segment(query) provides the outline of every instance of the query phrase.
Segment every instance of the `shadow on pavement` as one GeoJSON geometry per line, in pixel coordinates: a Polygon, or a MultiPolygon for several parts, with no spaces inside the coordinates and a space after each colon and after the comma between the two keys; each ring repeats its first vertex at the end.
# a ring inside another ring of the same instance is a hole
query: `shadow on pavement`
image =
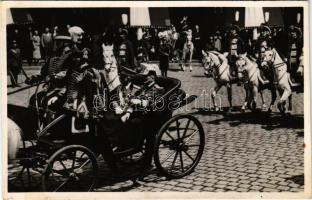
{"type": "MultiPolygon", "coordinates": [[[[223,122],[227,122],[230,126],[234,127],[243,124],[258,124],[262,125],[262,128],[266,130],[273,130],[277,128],[304,129],[304,119],[303,115],[291,115],[283,116],[279,113],[271,113],[261,112],[259,109],[254,112],[240,112],[240,107],[234,107],[233,111],[229,113],[228,108],[224,108],[223,107],[224,111],[215,111],[209,110],[202,108],[200,108],[195,112],[191,114],[197,115],[195,114],[202,115],[216,115],[223,116],[223,118],[214,120],[206,122],[210,124],[214,124],[218,125],[223,122]]],[[[298,132],[298,136],[302,135],[303,137],[303,132],[301,133],[298,132]]]]}
{"type": "Polygon", "coordinates": [[[302,186],[303,184],[304,186],[304,175],[303,174],[301,175],[296,175],[289,178],[285,178],[288,180],[291,180],[292,181],[296,184],[298,184],[302,186]]]}
{"type": "Polygon", "coordinates": [[[194,75],[191,77],[198,78],[207,78],[207,76],[203,75],[194,75]]]}
{"type": "Polygon", "coordinates": [[[96,188],[97,188],[98,191],[121,192],[132,190],[136,188],[141,186],[140,182],[144,183],[153,182],[165,181],[164,177],[160,176],[155,168],[148,170],[142,172],[142,168],[138,165],[133,165],[129,166],[124,166],[118,173],[110,171],[108,168],[104,169],[101,169],[101,173],[99,176],[99,180],[96,188]]]}

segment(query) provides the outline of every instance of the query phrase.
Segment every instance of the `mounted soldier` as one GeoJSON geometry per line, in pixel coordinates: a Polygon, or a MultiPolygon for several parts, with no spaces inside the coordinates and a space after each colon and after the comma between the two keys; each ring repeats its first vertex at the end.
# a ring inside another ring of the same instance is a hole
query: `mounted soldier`
{"type": "Polygon", "coordinates": [[[235,77],[237,77],[237,72],[235,68],[235,63],[239,54],[244,53],[245,50],[243,41],[239,35],[240,28],[236,25],[231,25],[230,28],[230,33],[227,44],[228,57],[228,61],[231,69],[231,75],[235,77]]]}
{"type": "Polygon", "coordinates": [[[300,29],[300,28],[297,27],[292,25],[292,26],[289,27],[288,40],[287,51],[288,71],[290,72],[291,78],[293,82],[296,82],[297,77],[296,76],[296,72],[299,66],[300,61],[300,57],[302,53],[303,47],[302,33],[300,29]]]}
{"type": "Polygon", "coordinates": [[[271,69],[266,66],[261,66],[261,63],[263,59],[264,53],[268,50],[272,50],[270,49],[274,48],[274,44],[273,40],[271,36],[272,33],[270,28],[267,26],[263,24],[260,27],[260,35],[257,40],[254,49],[254,56],[258,65],[261,70],[260,71],[261,75],[265,77],[262,77],[268,79],[272,84],[273,80],[273,73],[271,69]]]}

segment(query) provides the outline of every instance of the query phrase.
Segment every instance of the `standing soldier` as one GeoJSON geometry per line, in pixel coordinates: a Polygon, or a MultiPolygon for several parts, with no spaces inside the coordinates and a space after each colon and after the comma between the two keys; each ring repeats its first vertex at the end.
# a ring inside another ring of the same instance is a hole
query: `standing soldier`
{"type": "Polygon", "coordinates": [[[299,28],[292,25],[292,26],[289,27],[288,40],[287,56],[288,66],[288,71],[290,72],[291,78],[293,82],[296,82],[296,72],[298,68],[300,61],[300,59],[299,59],[302,53],[303,46],[302,35],[301,31],[299,28]]]}
{"type": "Polygon", "coordinates": [[[202,41],[201,33],[199,27],[199,25],[195,25],[195,30],[193,34],[194,44],[195,49],[196,53],[197,60],[198,59],[200,59],[201,53],[203,48],[202,41]]]}
{"type": "Polygon", "coordinates": [[[166,36],[164,36],[160,38],[159,58],[159,67],[161,71],[161,73],[163,77],[167,77],[167,73],[169,66],[169,60],[170,50],[171,48],[169,44],[167,38],[166,40],[166,36]]]}
{"type": "Polygon", "coordinates": [[[231,70],[231,72],[232,76],[237,77],[237,71],[235,67],[235,63],[238,55],[244,52],[244,43],[240,36],[238,34],[240,30],[240,28],[236,25],[232,25],[230,28],[230,33],[227,45],[228,47],[228,59],[231,70]]]}
{"type": "Polygon", "coordinates": [[[16,40],[13,40],[10,48],[7,54],[7,62],[8,72],[11,79],[11,86],[14,87],[20,87],[18,84],[18,75],[20,72],[22,68],[22,62],[21,53],[16,40]]]}
{"type": "Polygon", "coordinates": [[[128,32],[126,29],[122,29],[120,32],[120,36],[121,42],[119,45],[118,50],[118,66],[121,66],[129,68],[134,70],[135,69],[134,58],[134,51],[133,44],[128,38],[128,32]]]}
{"type": "Polygon", "coordinates": [[[44,32],[41,37],[41,44],[44,50],[44,55],[46,60],[47,60],[49,56],[50,58],[53,48],[53,40],[51,32],[50,34],[50,29],[47,27],[46,27],[44,32]]]}

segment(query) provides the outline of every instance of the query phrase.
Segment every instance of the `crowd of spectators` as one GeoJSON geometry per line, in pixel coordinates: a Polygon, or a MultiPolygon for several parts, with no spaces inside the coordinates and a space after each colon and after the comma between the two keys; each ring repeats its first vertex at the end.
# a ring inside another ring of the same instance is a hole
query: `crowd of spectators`
{"type": "MultiPolygon", "coordinates": [[[[216,28],[212,26],[213,33],[209,35],[204,35],[201,31],[199,24],[190,24],[186,15],[179,23],[171,26],[155,28],[147,27],[107,27],[101,31],[85,32],[84,41],[91,51],[93,56],[95,65],[100,64],[96,62],[101,56],[101,50],[99,44],[104,41],[114,44],[117,56],[124,49],[126,55],[127,63],[130,68],[135,68],[137,60],[146,62],[151,61],[160,61],[162,65],[167,68],[168,62],[172,62],[181,61],[182,57],[183,46],[187,39],[187,35],[191,32],[191,40],[194,44],[194,58],[200,60],[202,50],[224,52],[229,52],[232,44],[233,37],[237,37],[238,47],[240,52],[247,52],[251,55],[256,54],[258,44],[261,38],[266,34],[270,37],[270,45],[274,45],[284,56],[286,62],[291,55],[294,42],[297,50],[302,51],[302,35],[297,27],[292,26],[288,28],[274,27],[268,30],[268,27],[260,29],[260,36],[252,29],[241,28],[237,26],[233,25],[229,28],[223,27],[216,28]]],[[[15,28],[12,33],[8,33],[8,50],[18,49],[14,55],[17,60],[14,65],[20,66],[14,68],[21,68],[22,58],[27,61],[28,65],[38,65],[42,62],[44,62],[52,55],[55,50],[54,38],[58,35],[64,35],[71,26],[67,25],[63,27],[55,26],[51,29],[47,26],[41,34],[38,29],[29,26],[26,33],[21,34],[18,28],[15,28]]],[[[17,79],[16,74],[21,70],[13,70],[15,79],[17,79]]],[[[297,57],[301,54],[297,52],[297,57]]]]}

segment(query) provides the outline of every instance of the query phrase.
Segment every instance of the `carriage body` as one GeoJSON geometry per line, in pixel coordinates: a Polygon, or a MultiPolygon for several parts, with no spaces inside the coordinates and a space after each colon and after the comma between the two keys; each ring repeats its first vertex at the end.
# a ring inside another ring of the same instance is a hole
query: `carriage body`
{"type": "MultiPolygon", "coordinates": [[[[30,145],[26,145],[26,140],[22,150],[27,153],[22,155],[29,158],[23,159],[19,162],[22,166],[21,174],[26,170],[28,177],[28,182],[32,187],[30,179],[32,179],[31,171],[36,171],[41,175],[40,184],[43,191],[76,191],[91,191],[95,186],[98,173],[98,165],[97,160],[99,155],[103,155],[104,160],[107,156],[114,163],[129,157],[136,155],[137,160],[139,161],[147,157],[151,160],[153,157],[157,169],[165,176],[171,178],[177,178],[182,177],[192,172],[198,163],[203,152],[204,144],[204,131],[199,121],[194,117],[190,115],[178,115],[173,117],[173,111],[186,104],[194,100],[197,97],[186,98],[185,92],[180,89],[181,83],[178,79],[157,77],[155,81],[158,85],[164,88],[163,92],[152,104],[148,110],[142,110],[135,112],[136,119],[123,123],[117,122],[117,131],[109,133],[101,124],[103,118],[98,115],[89,118],[85,123],[88,131],[76,133],[72,132],[73,121],[75,117],[74,113],[66,112],[56,113],[53,120],[47,124],[42,123],[42,118],[40,105],[38,101],[37,95],[39,91],[38,86],[34,95],[38,121],[38,129],[35,138],[35,142],[30,145]],[[125,138],[122,144],[127,144],[120,149],[116,148],[114,137],[117,132],[120,137],[116,139],[125,138]],[[186,143],[190,141],[189,137],[194,137],[195,134],[198,144],[189,147],[186,143]],[[168,156],[165,151],[171,151],[175,152],[168,156]],[[63,189],[64,185],[68,185],[69,181],[70,188],[63,189]],[[183,161],[182,155],[186,157],[187,161],[183,161]],[[72,181],[77,182],[79,187],[72,183],[72,181]],[[81,182],[85,183],[85,186],[81,187],[81,182]],[[176,164],[178,159],[180,159],[180,163],[176,164]],[[61,180],[56,181],[55,176],[61,180]],[[190,148],[196,148],[194,151],[190,148]],[[146,149],[149,144],[150,148],[146,149]],[[193,124],[193,128],[189,127],[193,124]]],[[[146,80],[147,75],[136,74],[131,76],[133,81],[139,84],[146,80]]],[[[111,121],[104,121],[104,124],[111,124],[111,121]]]]}

